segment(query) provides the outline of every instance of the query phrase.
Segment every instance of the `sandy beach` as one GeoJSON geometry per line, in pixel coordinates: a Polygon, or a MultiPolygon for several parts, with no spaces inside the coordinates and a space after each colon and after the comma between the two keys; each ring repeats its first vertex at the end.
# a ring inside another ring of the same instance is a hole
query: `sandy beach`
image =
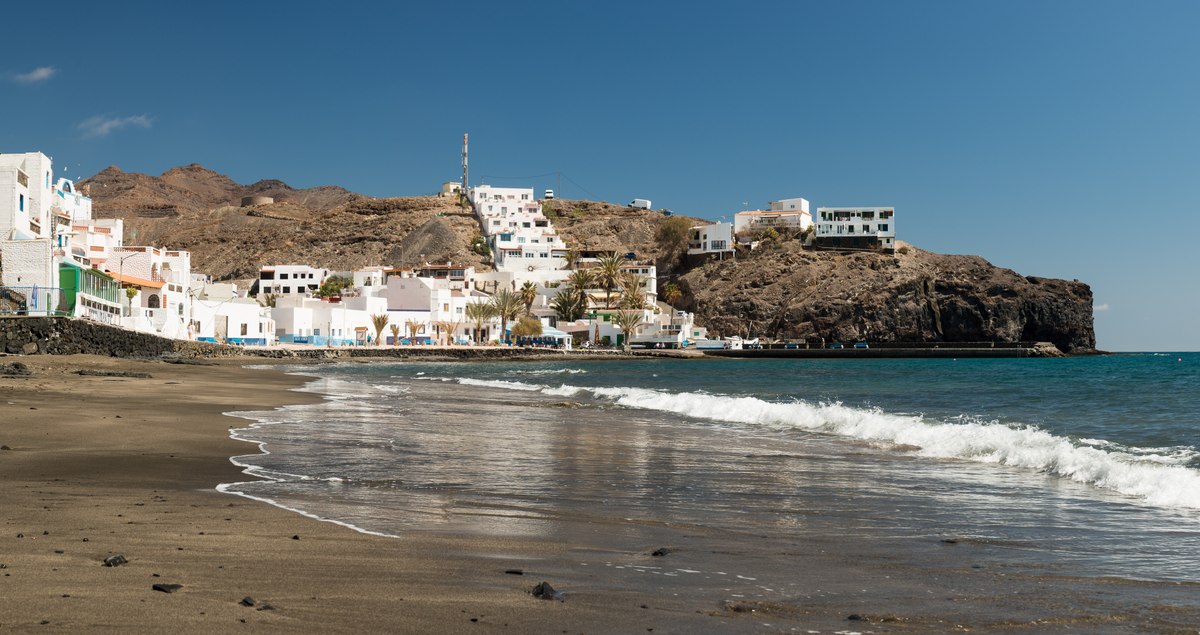
{"type": "Polygon", "coordinates": [[[413,531],[396,538],[372,536],[213,489],[218,484],[248,479],[228,458],[255,451],[255,446],[230,439],[228,431],[247,422],[222,414],[315,401],[320,396],[293,391],[305,378],[243,367],[247,360],[179,364],[80,356],[0,357],[0,363],[23,362],[33,375],[0,378],[0,476],[3,480],[0,555],[0,631],[224,632],[239,628],[287,632],[941,632],[965,630],[1000,632],[1193,632],[1200,615],[1176,600],[1195,593],[1194,585],[997,573],[972,567],[987,545],[950,545],[934,540],[904,547],[927,567],[899,566],[886,545],[856,544],[836,536],[802,536],[785,541],[697,526],[677,526],[583,512],[549,536],[493,535],[485,532],[413,531]],[[660,564],[655,547],[669,547],[672,566],[727,571],[786,570],[795,583],[794,602],[762,602],[716,586],[657,578],[651,583],[627,583],[630,568],[660,564]],[[543,580],[564,592],[561,601],[537,599],[529,592],[543,580]],[[118,553],[129,562],[113,568],[101,563],[118,553]],[[583,563],[620,562],[620,572],[583,563]],[[153,589],[155,584],[183,585],[171,594],[153,589]],[[103,373],[148,374],[137,378],[103,373]]]}

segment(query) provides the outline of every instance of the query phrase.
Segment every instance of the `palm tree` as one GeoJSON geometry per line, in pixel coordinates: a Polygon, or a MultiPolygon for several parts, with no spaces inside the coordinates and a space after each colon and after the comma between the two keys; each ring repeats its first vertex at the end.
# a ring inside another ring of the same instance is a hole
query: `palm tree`
{"type": "Polygon", "coordinates": [[[531,281],[526,281],[521,287],[518,292],[519,297],[525,306],[525,311],[526,315],[531,315],[531,308],[537,296],[537,285],[531,281]]]}
{"type": "Polygon", "coordinates": [[[514,320],[520,316],[524,304],[518,295],[506,289],[503,289],[494,294],[491,300],[496,316],[500,318],[501,322],[500,340],[503,342],[506,336],[508,322],[514,320]]]}
{"type": "Polygon", "coordinates": [[[551,304],[559,320],[568,322],[581,319],[587,311],[588,305],[586,291],[580,290],[573,286],[565,286],[560,289],[551,304]]]}
{"type": "Polygon", "coordinates": [[[630,337],[642,322],[643,316],[642,311],[619,311],[612,315],[611,319],[614,325],[618,327],[624,335],[623,342],[624,351],[629,351],[631,347],[630,337]]]}
{"type": "Polygon", "coordinates": [[[418,330],[422,328],[423,324],[422,322],[415,320],[409,320],[404,324],[408,330],[410,338],[415,338],[418,330]]]}
{"type": "Polygon", "coordinates": [[[663,289],[663,298],[666,303],[673,306],[682,298],[682,291],[678,284],[674,282],[668,282],[663,289]]]}
{"type": "Polygon", "coordinates": [[[389,319],[389,315],[385,313],[381,314],[372,315],[371,320],[376,332],[375,342],[378,347],[381,343],[382,330],[387,326],[389,319]]]}
{"type": "Polygon", "coordinates": [[[605,308],[611,308],[611,302],[610,300],[611,292],[617,285],[619,281],[621,272],[620,268],[624,261],[624,259],[620,257],[614,252],[613,252],[599,258],[595,273],[595,282],[601,287],[605,289],[606,295],[605,308]]]}
{"type": "Polygon", "coordinates": [[[590,288],[594,281],[593,280],[592,272],[586,269],[580,269],[572,272],[568,278],[568,283],[574,288],[582,293],[586,294],[586,290],[590,288]]]}
{"type": "Polygon", "coordinates": [[[401,328],[398,324],[391,324],[390,328],[393,338],[393,346],[399,345],[400,339],[399,335],[401,328]]]}
{"type": "Polygon", "coordinates": [[[462,321],[445,321],[441,323],[447,334],[447,344],[453,346],[454,344],[454,335],[458,328],[462,326],[462,321]]]}
{"type": "Polygon", "coordinates": [[[483,324],[496,316],[494,306],[488,302],[474,302],[466,305],[465,310],[465,314],[467,318],[475,323],[476,329],[476,344],[481,343],[483,324]]]}
{"type": "Polygon", "coordinates": [[[577,266],[580,258],[580,254],[576,249],[571,249],[566,252],[565,259],[565,264],[567,269],[575,269],[577,266]]]}
{"type": "Polygon", "coordinates": [[[646,282],[644,278],[632,273],[627,273],[622,276],[621,284],[622,288],[621,297],[619,301],[621,308],[641,310],[647,308],[647,303],[645,293],[646,282]]]}

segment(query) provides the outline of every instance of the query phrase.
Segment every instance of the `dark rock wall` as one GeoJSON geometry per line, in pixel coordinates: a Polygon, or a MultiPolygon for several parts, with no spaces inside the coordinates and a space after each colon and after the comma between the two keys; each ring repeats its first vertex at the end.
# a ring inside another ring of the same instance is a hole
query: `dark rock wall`
{"type": "Polygon", "coordinates": [[[190,357],[210,357],[231,355],[240,352],[238,348],[207,343],[173,340],[147,334],[130,331],[89,321],[64,318],[26,317],[0,318],[0,351],[15,354],[91,354],[116,357],[143,358],[167,356],[190,357]]]}

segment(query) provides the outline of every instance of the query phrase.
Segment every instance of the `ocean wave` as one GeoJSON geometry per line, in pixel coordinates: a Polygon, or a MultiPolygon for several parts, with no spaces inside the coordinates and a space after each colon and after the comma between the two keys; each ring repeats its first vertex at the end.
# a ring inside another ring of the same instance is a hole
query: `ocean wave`
{"type": "Polygon", "coordinates": [[[804,430],[915,448],[912,452],[923,457],[964,460],[1022,468],[1051,474],[1137,497],[1155,506],[1200,509],[1200,472],[1184,466],[1200,455],[1193,447],[1151,448],[1127,448],[1099,439],[1072,440],[1032,426],[1015,426],[963,417],[951,422],[931,420],[917,415],[890,414],[875,408],[848,407],[840,403],[770,402],[756,398],[623,387],[550,386],[514,381],[458,378],[460,384],[541,393],[557,397],[587,394],[627,407],[674,413],[690,417],[776,430],[804,430]]]}
{"type": "Polygon", "coordinates": [[[580,374],[585,374],[589,371],[585,369],[578,369],[565,368],[561,369],[539,369],[517,370],[509,371],[509,374],[516,375],[522,375],[537,376],[550,375],[569,374],[573,375],[580,374]]]}

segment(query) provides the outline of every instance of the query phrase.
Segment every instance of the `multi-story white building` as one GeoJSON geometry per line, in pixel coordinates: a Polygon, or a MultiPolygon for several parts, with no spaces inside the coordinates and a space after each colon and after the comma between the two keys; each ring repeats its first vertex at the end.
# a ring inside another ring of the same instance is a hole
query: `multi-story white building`
{"type": "MultiPolygon", "coordinates": [[[[387,300],[381,297],[363,296],[341,299],[337,301],[292,295],[279,298],[271,311],[277,341],[283,343],[310,344],[320,346],[347,346],[374,343],[375,332],[372,316],[387,313],[387,300]]],[[[380,337],[390,337],[390,331],[386,326],[380,337]]]]}
{"type": "Polygon", "coordinates": [[[485,184],[472,188],[472,198],[483,232],[489,243],[497,271],[524,271],[555,270],[564,267],[567,249],[565,243],[542,212],[541,205],[534,197],[533,188],[495,188],[485,184]]]}
{"type": "Polygon", "coordinates": [[[687,253],[689,256],[716,255],[721,256],[733,254],[734,247],[733,238],[733,224],[725,222],[719,222],[712,224],[694,227],[689,230],[689,240],[687,253]]]}
{"type": "Polygon", "coordinates": [[[734,233],[754,232],[772,228],[779,230],[792,230],[801,231],[813,225],[813,219],[809,209],[809,202],[802,197],[769,202],[768,210],[752,210],[740,212],[734,215],[734,233]]]}
{"type": "Polygon", "coordinates": [[[316,268],[305,265],[272,265],[261,267],[260,272],[258,293],[263,294],[268,294],[279,296],[293,295],[298,296],[315,295],[326,278],[330,276],[330,271],[326,269],[316,268]]]}
{"type": "Polygon", "coordinates": [[[128,298],[129,306],[128,315],[123,320],[127,327],[172,338],[186,338],[192,307],[190,292],[193,277],[191,273],[190,252],[178,250],[166,250],[148,246],[134,246],[115,249],[104,263],[105,270],[125,288],[137,290],[128,298]]]}
{"type": "Polygon", "coordinates": [[[852,249],[879,249],[890,252],[895,248],[895,230],[894,207],[819,207],[817,213],[815,244],[821,247],[852,249]]]}
{"type": "Polygon", "coordinates": [[[19,154],[0,154],[0,240],[27,240],[52,237],[51,212],[54,194],[52,160],[40,152],[19,154]]]}

